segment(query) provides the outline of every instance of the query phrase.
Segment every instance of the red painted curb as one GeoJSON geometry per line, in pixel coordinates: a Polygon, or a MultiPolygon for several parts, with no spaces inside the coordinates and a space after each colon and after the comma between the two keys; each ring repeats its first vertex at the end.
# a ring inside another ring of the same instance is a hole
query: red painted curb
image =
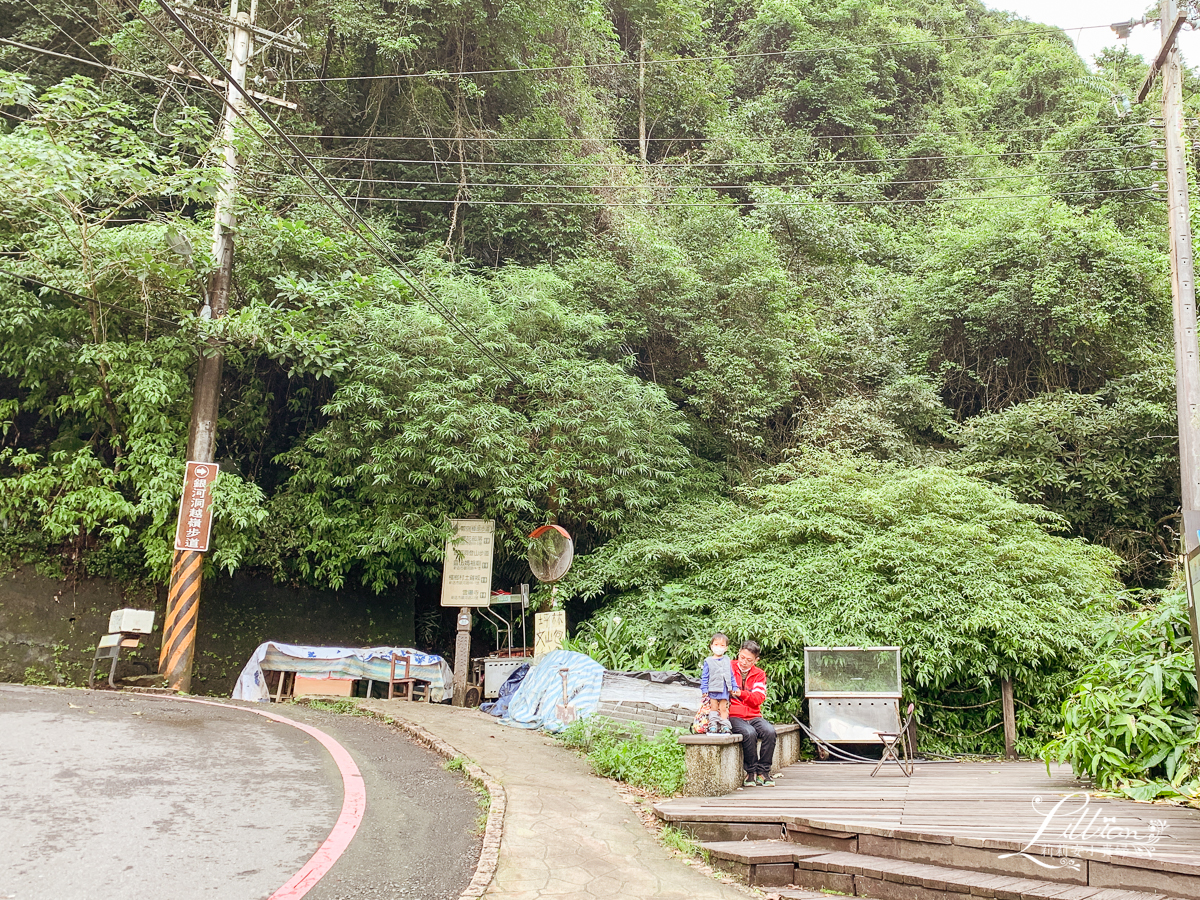
{"type": "Polygon", "coordinates": [[[237,706],[192,698],[176,697],[161,697],[163,699],[217,706],[227,709],[241,709],[296,728],[310,735],[320,742],[332,756],[342,776],[344,795],[342,810],[329,835],[305,865],[283,886],[270,896],[269,900],[301,900],[332,867],[344,852],[360,827],[366,806],[365,786],[360,771],[347,750],[334,739],[320,730],[273,713],[244,706],[237,706]]]}

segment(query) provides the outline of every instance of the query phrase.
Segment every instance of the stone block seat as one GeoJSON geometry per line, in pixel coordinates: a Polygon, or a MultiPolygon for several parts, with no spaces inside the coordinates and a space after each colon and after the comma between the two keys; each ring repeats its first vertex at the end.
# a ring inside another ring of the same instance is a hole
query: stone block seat
{"type": "MultiPolygon", "coordinates": [[[[683,734],[677,739],[685,748],[685,762],[687,774],[683,793],[688,796],[717,796],[732,792],[743,785],[741,736],[737,734],[683,734]]],[[[771,771],[776,773],[799,760],[800,735],[798,724],[775,724],[777,740],[771,771]]]]}

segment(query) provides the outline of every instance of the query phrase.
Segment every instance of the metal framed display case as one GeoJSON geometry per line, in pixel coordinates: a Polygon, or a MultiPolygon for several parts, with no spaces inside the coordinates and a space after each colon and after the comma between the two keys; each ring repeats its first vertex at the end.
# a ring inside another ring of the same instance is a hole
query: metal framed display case
{"type": "Polygon", "coordinates": [[[818,737],[830,743],[877,743],[879,732],[894,733],[900,728],[899,703],[901,696],[900,651],[899,647],[805,647],[805,696],[809,703],[811,728],[818,737]]]}

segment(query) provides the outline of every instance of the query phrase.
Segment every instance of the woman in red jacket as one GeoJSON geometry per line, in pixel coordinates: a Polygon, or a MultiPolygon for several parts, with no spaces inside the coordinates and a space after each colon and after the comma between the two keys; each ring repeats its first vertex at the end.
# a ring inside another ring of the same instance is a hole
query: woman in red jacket
{"type": "Polygon", "coordinates": [[[770,776],[776,741],[776,733],[773,725],[761,717],[761,707],[766,698],[767,685],[765,672],[756,665],[760,654],[760,647],[754,640],[747,640],[742,645],[732,667],[734,682],[733,697],[730,702],[729,719],[733,732],[742,735],[743,766],[746,776],[743,786],[775,786],[770,776]]]}

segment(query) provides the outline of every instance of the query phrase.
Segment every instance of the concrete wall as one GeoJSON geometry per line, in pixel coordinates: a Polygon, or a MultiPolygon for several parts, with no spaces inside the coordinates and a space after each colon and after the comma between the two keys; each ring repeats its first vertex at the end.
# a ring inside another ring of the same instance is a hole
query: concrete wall
{"type": "MultiPolygon", "coordinates": [[[[237,575],[206,580],[201,602],[192,690],[196,694],[227,695],[253,649],[265,640],[343,646],[414,645],[414,599],[407,591],[378,595],[365,591],[322,591],[277,585],[265,578],[237,575]]],[[[166,589],[141,586],[129,587],[107,579],[59,580],[23,568],[0,574],[0,677],[1,681],[84,685],[99,636],[106,632],[110,611],[123,607],[156,610],[155,633],[148,637],[142,649],[122,658],[117,678],[156,672],[166,589]]]]}
{"type": "Polygon", "coordinates": [[[596,715],[608,718],[635,726],[647,737],[653,737],[666,727],[673,727],[689,731],[696,710],[682,707],[662,708],[649,703],[642,702],[601,700],[596,715]]]}

